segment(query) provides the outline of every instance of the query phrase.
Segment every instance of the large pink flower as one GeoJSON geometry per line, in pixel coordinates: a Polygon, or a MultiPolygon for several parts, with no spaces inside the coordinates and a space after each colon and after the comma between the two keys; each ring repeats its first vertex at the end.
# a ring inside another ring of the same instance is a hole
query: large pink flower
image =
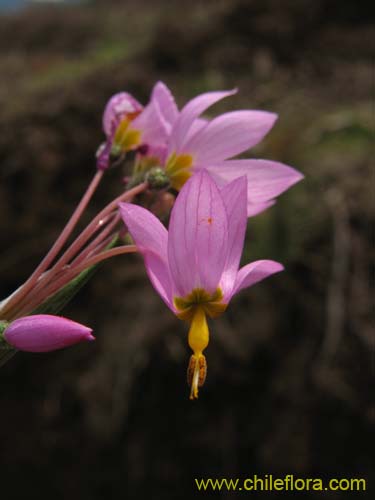
{"type": "Polygon", "coordinates": [[[168,150],[165,168],[171,179],[173,188],[179,189],[193,173],[204,168],[209,172],[219,185],[224,185],[232,180],[244,175],[247,177],[248,204],[247,208],[248,216],[255,215],[274,204],[276,197],[303,178],[302,174],[293,168],[275,161],[251,159],[230,159],[259,143],[270,130],[277,119],[277,115],[269,112],[253,110],[242,110],[225,113],[209,121],[199,118],[202,113],[211,106],[222,99],[235,93],[237,90],[209,92],[199,95],[185,105],[174,122],[168,142],[168,150]]]}
{"type": "Polygon", "coordinates": [[[269,260],[259,260],[238,269],[244,241],[247,219],[247,178],[243,176],[226,185],[220,190],[210,176],[203,169],[187,181],[178,196],[172,211],[168,231],[154,215],[140,206],[124,203],[120,204],[121,215],[128,229],[144,258],[147,271],[153,285],[169,308],[180,318],[190,322],[189,344],[194,353],[191,358],[190,365],[191,398],[196,398],[198,394],[198,386],[203,384],[205,372],[205,359],[202,353],[208,343],[208,329],[206,316],[215,317],[223,312],[234,295],[240,291],[283,269],[282,264],[269,260]]]}

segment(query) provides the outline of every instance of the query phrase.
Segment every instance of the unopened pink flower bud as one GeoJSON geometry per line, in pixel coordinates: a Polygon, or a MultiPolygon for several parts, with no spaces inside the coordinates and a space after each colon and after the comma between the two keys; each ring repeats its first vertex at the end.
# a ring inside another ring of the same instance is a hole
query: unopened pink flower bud
{"type": "Polygon", "coordinates": [[[27,316],[14,320],[5,330],[3,334],[5,341],[18,350],[32,352],[47,352],[56,350],[70,346],[83,341],[91,341],[95,340],[92,334],[92,329],[63,317],[42,314],[38,315],[27,316]]]}

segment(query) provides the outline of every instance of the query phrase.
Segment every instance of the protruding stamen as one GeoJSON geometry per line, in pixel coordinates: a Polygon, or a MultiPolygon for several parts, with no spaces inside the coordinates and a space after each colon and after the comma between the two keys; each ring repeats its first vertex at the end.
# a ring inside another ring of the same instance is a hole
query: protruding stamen
{"type": "Polygon", "coordinates": [[[199,306],[197,306],[194,311],[189,332],[188,339],[189,345],[194,353],[190,359],[187,376],[188,376],[188,384],[191,386],[190,399],[198,399],[198,387],[201,387],[205,381],[207,368],[206,360],[202,352],[207,347],[209,340],[209,332],[206,318],[206,314],[203,308],[199,306]]]}
{"type": "Polygon", "coordinates": [[[207,371],[207,367],[206,360],[203,353],[209,342],[209,331],[206,316],[213,318],[219,316],[225,309],[227,304],[223,302],[223,295],[220,288],[213,292],[208,292],[201,288],[194,288],[191,293],[184,297],[174,297],[174,304],[177,311],[177,315],[180,319],[190,322],[190,328],[188,336],[188,342],[194,354],[191,356],[187,372],[187,379],[188,383],[191,388],[190,399],[198,399],[198,388],[204,384],[207,371]]]}
{"type": "Polygon", "coordinates": [[[198,398],[198,388],[203,386],[206,378],[207,370],[207,365],[205,357],[203,354],[193,354],[190,359],[188,368],[187,373],[187,378],[188,384],[191,388],[190,395],[191,400],[198,398]]]}

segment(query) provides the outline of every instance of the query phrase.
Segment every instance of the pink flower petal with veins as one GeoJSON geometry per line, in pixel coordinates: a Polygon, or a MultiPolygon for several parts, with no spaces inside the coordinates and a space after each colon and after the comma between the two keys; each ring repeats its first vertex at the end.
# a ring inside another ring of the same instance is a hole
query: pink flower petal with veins
{"type": "Polygon", "coordinates": [[[172,210],[169,229],[168,250],[169,265],[172,278],[175,284],[176,289],[180,296],[184,296],[189,293],[195,288],[202,288],[209,292],[214,292],[218,285],[227,259],[228,237],[228,226],[226,209],[219,191],[215,183],[208,174],[202,171],[193,176],[185,185],[180,192],[172,210]]]}
{"type": "Polygon", "coordinates": [[[131,123],[130,128],[141,131],[141,140],[142,144],[149,144],[156,145],[165,143],[169,134],[169,127],[161,111],[157,100],[153,99],[135,119],[131,123]]]}
{"type": "Polygon", "coordinates": [[[187,103],[181,111],[172,129],[170,138],[169,149],[169,154],[176,152],[178,153],[183,152],[184,147],[190,128],[195,120],[208,108],[225,97],[235,94],[238,91],[236,89],[229,91],[218,91],[205,93],[196,97],[187,103]]]}
{"type": "Polygon", "coordinates": [[[239,263],[243,247],[247,220],[247,179],[243,176],[224,186],[220,191],[214,181],[205,170],[200,170],[188,180],[179,193],[171,213],[169,229],[169,233],[155,216],[147,210],[136,205],[125,203],[120,204],[121,215],[128,229],[144,259],[148,274],[153,285],[170,309],[176,313],[173,301],[174,296],[185,297],[198,287],[212,294],[219,286],[222,290],[225,304],[229,302],[232,296],[243,288],[248,287],[283,269],[282,264],[269,260],[260,260],[247,265],[238,271],[239,263]]]}
{"type": "Polygon", "coordinates": [[[241,290],[245,288],[250,287],[268,277],[276,273],[283,271],[284,267],[280,263],[270,260],[259,260],[254,262],[253,262],[246,265],[239,270],[234,287],[232,291],[231,296],[235,295],[241,290]]]}
{"type": "Polygon", "coordinates": [[[243,176],[226,185],[221,189],[220,194],[224,202],[228,218],[228,254],[227,259],[220,282],[220,286],[223,292],[225,301],[229,296],[235,282],[237,274],[244,243],[245,234],[247,225],[247,178],[243,176]]]}
{"type": "Polygon", "coordinates": [[[248,203],[247,208],[247,217],[252,217],[261,213],[276,204],[276,200],[271,200],[271,201],[260,203],[248,203]]]}
{"type": "Polygon", "coordinates": [[[196,165],[205,165],[215,163],[237,155],[247,150],[260,142],[273,126],[277,118],[277,114],[260,111],[251,111],[241,110],[223,114],[217,117],[208,123],[206,127],[202,129],[187,141],[184,147],[194,158],[196,165]]]}
{"type": "Polygon", "coordinates": [[[157,102],[164,119],[168,126],[168,133],[169,133],[178,116],[178,109],[173,96],[169,89],[164,83],[159,81],[155,85],[152,91],[151,97],[151,101],[155,100],[157,102]]]}
{"type": "Polygon", "coordinates": [[[150,212],[142,207],[128,203],[120,203],[119,206],[121,216],[139,250],[143,255],[147,272],[154,287],[168,306],[173,310],[172,289],[167,257],[167,251],[168,233],[166,229],[156,217],[150,212]]]}
{"type": "Polygon", "coordinates": [[[209,122],[207,119],[201,118],[197,118],[192,124],[187,134],[186,141],[187,141],[196,134],[203,130],[209,122]]]}
{"type": "Polygon", "coordinates": [[[264,210],[274,203],[275,198],[303,178],[302,174],[293,168],[278,162],[266,160],[248,159],[239,159],[237,160],[227,160],[216,165],[210,165],[206,167],[209,172],[218,183],[219,185],[223,185],[240,176],[246,175],[248,182],[248,216],[256,214],[264,210]]]}

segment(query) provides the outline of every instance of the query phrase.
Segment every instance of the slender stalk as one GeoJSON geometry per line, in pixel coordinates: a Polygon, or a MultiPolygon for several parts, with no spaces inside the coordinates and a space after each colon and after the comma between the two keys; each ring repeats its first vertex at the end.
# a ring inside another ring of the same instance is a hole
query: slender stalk
{"type": "Polygon", "coordinates": [[[120,217],[118,213],[114,214],[111,214],[108,218],[107,226],[99,233],[97,237],[92,240],[74,259],[71,263],[72,266],[78,265],[80,263],[89,256],[97,253],[96,249],[100,248],[102,241],[107,241],[108,237],[110,238],[110,242],[115,236],[115,234],[111,234],[116,225],[119,223],[120,217]],[[112,235],[109,237],[110,234],[112,235]]]}
{"type": "Polygon", "coordinates": [[[20,289],[18,293],[14,294],[1,312],[4,317],[13,307],[16,304],[29,293],[42,275],[50,265],[62,248],[71,234],[82,214],[86,208],[98,186],[105,172],[99,169],[94,176],[82,198],[63,230],[47,254],[28,279],[20,289]]]}
{"type": "MultiPolygon", "coordinates": [[[[123,201],[130,201],[138,194],[147,189],[148,183],[143,183],[123,193],[105,207],[89,224],[48,272],[45,272],[43,276],[40,274],[30,282],[31,278],[20,288],[20,292],[14,295],[1,312],[2,317],[9,319],[14,319],[14,317],[19,317],[21,311],[31,312],[26,307],[30,303],[38,305],[44,301],[44,290],[50,288],[49,284],[58,282],[60,287],[64,286],[71,278],[67,277],[66,273],[61,274],[62,278],[56,280],[60,273],[72,258],[74,258],[84,245],[103,224],[103,221],[108,220],[108,217],[112,216],[119,203],[123,201]]],[[[88,267],[83,260],[84,269],[88,267]]],[[[86,204],[87,205],[88,199],[85,194],[86,204]]],[[[81,208],[84,205],[80,203],[81,208]]],[[[49,291],[48,295],[52,294],[49,291]]]]}
{"type": "Polygon", "coordinates": [[[42,293],[25,303],[15,316],[11,318],[13,320],[26,314],[42,303],[66,284],[76,277],[86,269],[103,261],[109,258],[119,255],[136,252],[137,250],[136,245],[123,245],[125,246],[118,247],[105,251],[86,260],[79,265],[68,269],[57,279],[44,288],[42,293]]]}
{"type": "Polygon", "coordinates": [[[112,233],[111,235],[106,238],[100,243],[87,255],[86,259],[91,258],[91,257],[99,254],[103,251],[105,251],[108,246],[118,234],[119,233],[112,233]]]}
{"type": "Polygon", "coordinates": [[[136,245],[122,245],[122,246],[110,249],[103,252],[88,259],[80,265],[71,270],[79,274],[87,268],[99,263],[100,262],[115,256],[130,253],[136,253],[137,249],[136,245]]]}
{"type": "Polygon", "coordinates": [[[108,216],[113,210],[117,209],[119,203],[121,202],[130,201],[137,195],[144,191],[148,185],[147,183],[143,183],[123,193],[104,208],[91,222],[82,232],[67,250],[64,254],[52,268],[50,273],[53,275],[66,265],[81,249],[82,247],[98,228],[99,223],[101,226],[101,220],[108,216]]]}

